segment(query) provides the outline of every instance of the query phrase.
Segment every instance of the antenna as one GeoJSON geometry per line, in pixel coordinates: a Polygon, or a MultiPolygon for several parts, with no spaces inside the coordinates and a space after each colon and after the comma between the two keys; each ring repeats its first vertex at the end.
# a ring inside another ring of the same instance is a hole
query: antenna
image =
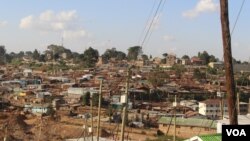
{"type": "Polygon", "coordinates": [[[63,46],[64,39],[62,35],[61,44],[62,48],[63,46]]]}

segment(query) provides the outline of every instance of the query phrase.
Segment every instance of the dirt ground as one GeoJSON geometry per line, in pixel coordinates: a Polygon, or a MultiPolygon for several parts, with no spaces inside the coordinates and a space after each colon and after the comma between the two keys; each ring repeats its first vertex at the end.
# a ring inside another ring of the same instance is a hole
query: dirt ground
{"type": "MultiPolygon", "coordinates": [[[[9,141],[29,141],[33,140],[48,141],[61,141],[66,139],[70,139],[77,138],[85,136],[90,136],[84,130],[83,125],[90,126],[90,121],[85,121],[82,119],[76,119],[65,116],[60,117],[60,119],[56,119],[49,117],[51,116],[43,117],[36,116],[29,114],[22,114],[16,111],[11,113],[0,112],[0,140],[3,140],[5,136],[9,141]]],[[[145,138],[151,138],[151,139],[155,138],[154,134],[156,131],[149,130],[144,129],[126,128],[125,139],[128,139],[132,141],[142,141],[147,139],[145,138]]],[[[101,122],[101,136],[115,140],[118,140],[120,136],[119,130],[121,125],[116,124],[112,124],[101,122]]],[[[94,135],[96,134],[96,130],[97,122],[98,121],[94,120],[94,135]]]]}

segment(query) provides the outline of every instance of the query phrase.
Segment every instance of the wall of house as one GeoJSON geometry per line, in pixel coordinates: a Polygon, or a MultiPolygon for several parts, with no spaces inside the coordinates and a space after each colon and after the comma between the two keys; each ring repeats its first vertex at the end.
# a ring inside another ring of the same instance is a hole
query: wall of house
{"type": "MultiPolygon", "coordinates": [[[[208,134],[212,134],[216,133],[216,129],[214,128],[195,127],[185,126],[178,126],[177,124],[176,129],[176,136],[178,137],[185,138],[189,138],[194,136],[208,134]]],[[[159,130],[163,132],[165,134],[170,135],[174,135],[174,127],[173,125],[159,124],[159,130]]]]}

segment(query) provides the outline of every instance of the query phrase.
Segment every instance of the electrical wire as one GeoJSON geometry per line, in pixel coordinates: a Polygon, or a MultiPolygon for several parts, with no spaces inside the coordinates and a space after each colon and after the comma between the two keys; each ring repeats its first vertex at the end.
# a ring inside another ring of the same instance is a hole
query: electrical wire
{"type": "Polygon", "coordinates": [[[158,5],[153,17],[153,18],[150,23],[149,27],[142,41],[141,46],[141,48],[144,44],[148,36],[150,31],[152,28],[155,18],[157,15],[162,4],[162,1],[164,0],[161,0],[158,5]]]}
{"type": "Polygon", "coordinates": [[[150,22],[150,19],[153,13],[155,5],[156,5],[156,1],[158,0],[155,0],[152,8],[149,15],[144,27],[144,28],[141,33],[140,36],[139,40],[138,41],[138,45],[139,45],[142,39],[144,33],[146,32],[148,23],[150,22]]]}

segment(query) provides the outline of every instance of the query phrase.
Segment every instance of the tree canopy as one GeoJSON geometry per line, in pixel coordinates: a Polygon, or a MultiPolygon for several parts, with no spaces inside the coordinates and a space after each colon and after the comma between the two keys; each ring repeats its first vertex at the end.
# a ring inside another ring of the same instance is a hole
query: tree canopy
{"type": "Polygon", "coordinates": [[[134,47],[130,47],[128,50],[128,55],[127,56],[128,60],[137,60],[138,55],[141,53],[142,47],[140,46],[132,46],[134,47]]]}
{"type": "Polygon", "coordinates": [[[88,49],[84,51],[83,56],[83,63],[84,67],[94,67],[97,61],[98,61],[99,53],[96,49],[94,49],[91,47],[88,48],[88,49]]]}

